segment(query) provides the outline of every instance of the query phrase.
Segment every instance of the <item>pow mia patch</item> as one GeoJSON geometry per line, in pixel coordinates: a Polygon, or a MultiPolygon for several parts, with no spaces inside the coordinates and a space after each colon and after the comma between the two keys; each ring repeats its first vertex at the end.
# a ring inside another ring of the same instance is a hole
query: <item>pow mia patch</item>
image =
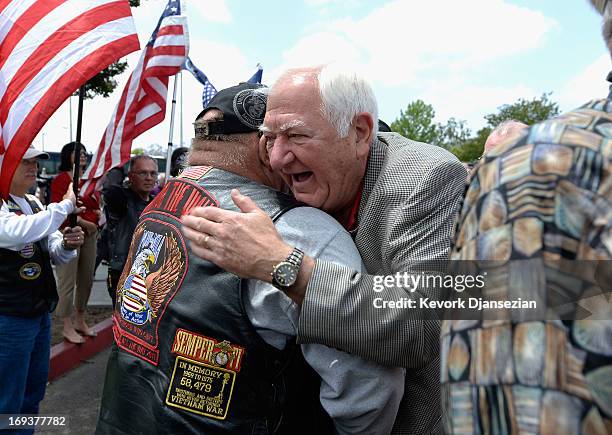
{"type": "Polygon", "coordinates": [[[236,115],[244,124],[256,130],[263,122],[266,106],[266,100],[263,94],[257,89],[245,89],[236,94],[233,100],[233,108],[236,115]]]}
{"type": "Polygon", "coordinates": [[[41,266],[37,263],[27,263],[21,267],[19,271],[19,274],[22,279],[29,280],[34,280],[38,278],[41,274],[42,270],[41,266]]]}

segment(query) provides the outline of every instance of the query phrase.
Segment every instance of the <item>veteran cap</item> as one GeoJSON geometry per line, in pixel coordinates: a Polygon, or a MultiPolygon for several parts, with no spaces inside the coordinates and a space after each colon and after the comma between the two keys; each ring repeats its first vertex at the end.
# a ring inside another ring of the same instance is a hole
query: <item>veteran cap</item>
{"type": "Polygon", "coordinates": [[[206,108],[197,116],[196,121],[200,119],[205,115],[207,111],[214,108],[220,110],[223,114],[223,119],[200,124],[195,126],[195,133],[196,137],[256,132],[263,121],[265,115],[267,99],[267,87],[261,84],[241,83],[239,85],[224,89],[218,92],[211,100],[206,108]]]}

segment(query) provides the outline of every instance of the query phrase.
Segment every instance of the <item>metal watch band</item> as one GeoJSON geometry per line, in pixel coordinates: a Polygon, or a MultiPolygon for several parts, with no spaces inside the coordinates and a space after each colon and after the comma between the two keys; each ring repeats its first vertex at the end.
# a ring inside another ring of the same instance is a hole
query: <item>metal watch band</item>
{"type": "Polygon", "coordinates": [[[299,267],[301,264],[304,254],[301,250],[295,247],[294,248],[293,250],[290,254],[285,261],[299,267]]]}

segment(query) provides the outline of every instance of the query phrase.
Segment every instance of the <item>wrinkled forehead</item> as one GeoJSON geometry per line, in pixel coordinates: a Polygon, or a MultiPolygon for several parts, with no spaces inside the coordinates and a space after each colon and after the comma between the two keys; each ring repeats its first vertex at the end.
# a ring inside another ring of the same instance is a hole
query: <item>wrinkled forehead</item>
{"type": "Polygon", "coordinates": [[[276,134],[283,133],[294,128],[301,127],[305,127],[309,124],[305,120],[301,119],[291,119],[292,117],[288,115],[284,117],[282,116],[277,117],[273,115],[265,119],[263,124],[260,128],[260,131],[267,133],[272,133],[276,134]],[[266,124],[266,119],[268,121],[266,124]]]}

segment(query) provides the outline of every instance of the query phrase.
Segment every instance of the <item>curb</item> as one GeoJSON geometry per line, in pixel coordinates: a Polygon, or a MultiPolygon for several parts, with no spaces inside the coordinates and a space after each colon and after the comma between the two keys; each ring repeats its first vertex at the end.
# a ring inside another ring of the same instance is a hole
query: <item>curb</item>
{"type": "Polygon", "coordinates": [[[56,379],[108,347],[112,344],[113,340],[112,327],[113,319],[109,318],[93,326],[93,328],[97,333],[97,337],[86,337],[85,343],[81,344],[76,344],[65,341],[55,345],[51,348],[49,373],[48,377],[48,381],[52,381],[56,379]]]}

